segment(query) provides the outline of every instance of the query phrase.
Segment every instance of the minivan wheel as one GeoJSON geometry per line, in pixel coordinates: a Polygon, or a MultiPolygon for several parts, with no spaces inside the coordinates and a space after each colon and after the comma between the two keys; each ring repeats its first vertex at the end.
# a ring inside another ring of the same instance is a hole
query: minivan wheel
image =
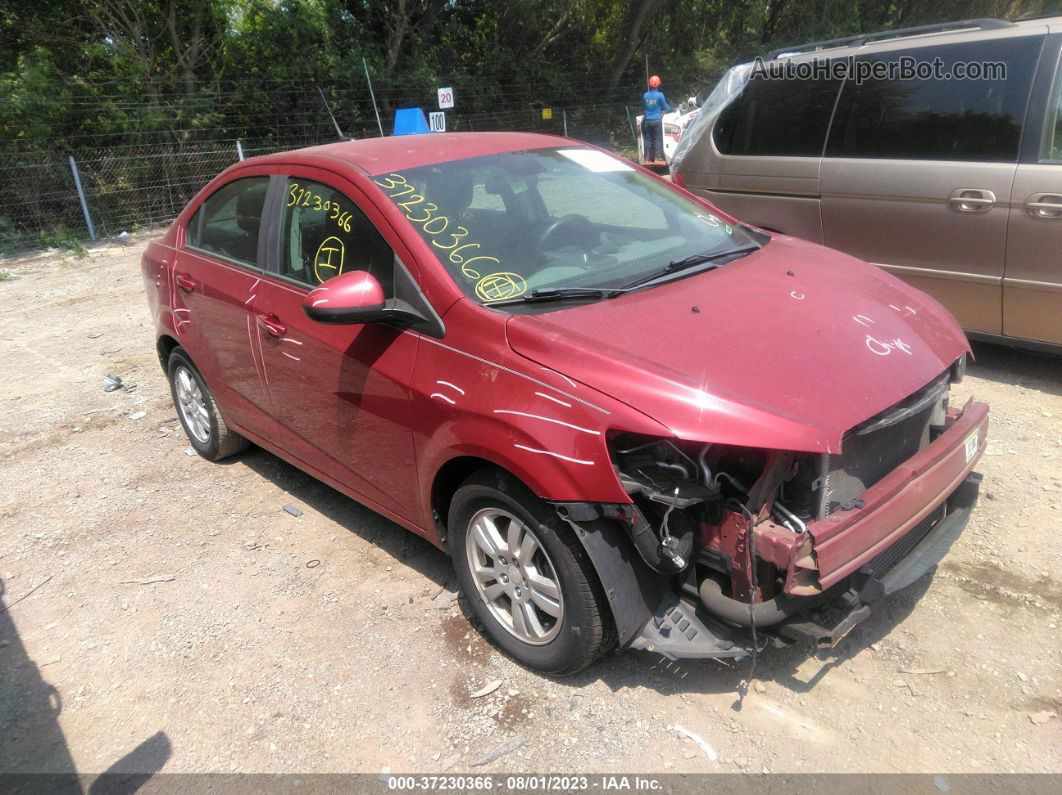
{"type": "Polygon", "coordinates": [[[571,674],[589,665],[614,645],[608,607],[595,571],[571,528],[562,522],[551,508],[513,478],[500,471],[485,470],[470,477],[455,493],[449,512],[449,548],[463,593],[493,641],[505,652],[528,667],[554,675],[571,674]]]}
{"type": "Polygon", "coordinates": [[[213,461],[220,460],[246,449],[249,443],[245,438],[228,428],[205,382],[183,349],[178,347],[171,352],[167,367],[173,400],[180,421],[193,448],[203,457],[213,461]]]}

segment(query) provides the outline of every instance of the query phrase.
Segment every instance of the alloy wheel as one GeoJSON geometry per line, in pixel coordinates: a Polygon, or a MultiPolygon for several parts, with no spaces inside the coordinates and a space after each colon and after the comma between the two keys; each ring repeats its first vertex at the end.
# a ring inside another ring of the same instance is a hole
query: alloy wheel
{"type": "Polygon", "coordinates": [[[524,522],[509,512],[495,508],[484,508],[471,518],[466,536],[466,552],[471,573],[478,594],[493,615],[508,632],[523,642],[533,645],[544,645],[554,639],[560,630],[564,612],[564,599],[553,562],[535,534],[524,522]]]}
{"type": "Polygon", "coordinates": [[[195,439],[202,444],[207,445],[210,439],[210,416],[206,401],[198,382],[187,367],[179,365],[174,372],[174,380],[178,406],[186,427],[195,439]]]}

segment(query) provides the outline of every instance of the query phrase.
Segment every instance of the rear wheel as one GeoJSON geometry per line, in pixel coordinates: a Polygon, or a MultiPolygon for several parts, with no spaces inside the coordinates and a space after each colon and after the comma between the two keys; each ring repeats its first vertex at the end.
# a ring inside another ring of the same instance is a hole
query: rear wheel
{"type": "Polygon", "coordinates": [[[549,507],[515,479],[499,471],[485,470],[470,477],[454,495],[449,514],[449,547],[461,586],[474,612],[494,642],[516,660],[541,672],[559,675],[570,674],[584,668],[612,647],[613,637],[605,598],[593,567],[574,533],[549,507]]]}
{"type": "Polygon", "coordinates": [[[249,443],[244,437],[228,428],[205,382],[183,349],[179,347],[170,352],[167,368],[173,400],[181,423],[192,446],[201,456],[213,461],[221,460],[245,449],[249,443]]]}

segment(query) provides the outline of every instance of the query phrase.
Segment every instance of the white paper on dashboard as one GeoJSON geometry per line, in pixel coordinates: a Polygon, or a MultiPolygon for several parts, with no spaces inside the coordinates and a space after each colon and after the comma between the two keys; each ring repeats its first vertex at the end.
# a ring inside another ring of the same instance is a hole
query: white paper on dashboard
{"type": "Polygon", "coordinates": [[[602,173],[607,172],[634,171],[633,167],[619,159],[601,151],[589,149],[565,149],[557,151],[562,155],[591,171],[602,173]]]}

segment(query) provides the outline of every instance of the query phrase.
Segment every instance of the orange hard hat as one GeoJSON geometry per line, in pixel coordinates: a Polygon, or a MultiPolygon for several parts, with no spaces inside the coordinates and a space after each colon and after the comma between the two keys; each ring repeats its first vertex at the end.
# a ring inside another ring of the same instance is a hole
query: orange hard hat
{"type": "Polygon", "coordinates": [[[649,87],[654,89],[659,87],[661,83],[660,77],[656,75],[653,75],[649,77],[648,83],[649,87]]]}

